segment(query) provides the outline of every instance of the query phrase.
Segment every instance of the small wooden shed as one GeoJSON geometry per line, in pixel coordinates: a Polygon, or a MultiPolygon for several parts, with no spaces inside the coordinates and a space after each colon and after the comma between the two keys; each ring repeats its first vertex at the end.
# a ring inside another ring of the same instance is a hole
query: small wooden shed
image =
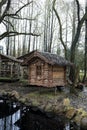
{"type": "Polygon", "coordinates": [[[28,66],[28,76],[29,74],[28,78],[29,82],[30,85],[34,85],[48,87],[63,86],[67,85],[66,84],[66,67],[70,65],[70,62],[66,60],[62,57],[58,56],[59,55],[49,53],[47,52],[42,52],[34,51],[32,52],[28,55],[27,56],[23,63],[23,65],[28,66]]]}
{"type": "Polygon", "coordinates": [[[8,77],[13,78],[19,78],[20,72],[20,65],[21,61],[12,56],[1,54],[0,55],[0,77],[6,77],[10,78],[8,77]]]}

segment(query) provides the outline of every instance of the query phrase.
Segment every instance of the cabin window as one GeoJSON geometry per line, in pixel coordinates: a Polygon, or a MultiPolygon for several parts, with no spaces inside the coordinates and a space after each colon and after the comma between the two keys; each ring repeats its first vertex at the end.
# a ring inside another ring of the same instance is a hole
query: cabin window
{"type": "Polygon", "coordinates": [[[41,76],[41,66],[39,65],[37,66],[36,67],[36,74],[37,76],[41,76]]]}

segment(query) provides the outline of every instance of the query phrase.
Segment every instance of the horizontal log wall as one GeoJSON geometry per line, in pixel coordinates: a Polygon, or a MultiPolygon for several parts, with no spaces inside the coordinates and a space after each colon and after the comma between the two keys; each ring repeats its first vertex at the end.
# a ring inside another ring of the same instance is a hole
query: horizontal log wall
{"type": "Polygon", "coordinates": [[[63,67],[55,67],[54,65],[53,70],[53,86],[65,86],[66,84],[66,75],[65,77],[66,73],[66,69],[63,67]]]}
{"type": "Polygon", "coordinates": [[[65,85],[65,68],[63,67],[56,67],[54,66],[53,68],[53,66],[43,62],[44,61],[42,61],[38,59],[37,58],[34,62],[29,65],[29,84],[32,85],[43,86],[48,87],[63,86],[65,85]],[[41,75],[37,75],[37,71],[36,73],[37,69],[36,71],[38,65],[41,66],[41,75]]]}
{"type": "Polygon", "coordinates": [[[42,61],[38,59],[37,60],[32,63],[34,64],[30,64],[29,69],[29,84],[33,85],[42,86],[47,86],[48,82],[48,65],[42,61]],[[41,66],[41,75],[37,75],[36,73],[36,69],[38,65],[41,66]]]}
{"type": "Polygon", "coordinates": [[[53,87],[52,82],[53,82],[52,78],[53,76],[52,72],[52,68],[51,64],[50,66],[46,63],[43,62],[39,60],[38,59],[36,63],[36,61],[32,64],[29,66],[29,84],[32,85],[42,86],[49,87],[53,87]],[[41,65],[42,73],[41,71],[41,76],[37,76],[36,73],[36,67],[37,65],[41,65]]]}

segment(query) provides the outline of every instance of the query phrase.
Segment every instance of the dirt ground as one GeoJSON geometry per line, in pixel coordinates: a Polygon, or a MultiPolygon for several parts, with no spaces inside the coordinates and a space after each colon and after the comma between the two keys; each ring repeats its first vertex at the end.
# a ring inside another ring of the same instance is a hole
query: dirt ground
{"type": "Polygon", "coordinates": [[[26,83],[18,82],[14,82],[12,83],[0,83],[0,90],[2,91],[3,90],[9,92],[13,91],[14,90],[18,92],[21,96],[25,94],[27,94],[33,92],[37,92],[41,93],[41,92],[45,93],[48,92],[46,93],[51,92],[53,92],[54,94],[55,89],[54,88],[48,89],[50,88],[46,88],[31,86],[24,84],[26,83]]]}
{"type": "Polygon", "coordinates": [[[70,100],[71,105],[75,107],[76,108],[82,108],[87,111],[87,87],[85,87],[83,91],[79,91],[78,89],[76,94],[72,94],[68,91],[69,90],[65,88],[62,92],[58,91],[57,92],[55,97],[55,89],[53,88],[49,89],[48,87],[48,89],[46,88],[30,86],[25,85],[25,83],[19,82],[16,82],[12,83],[0,83],[0,94],[3,90],[4,91],[8,92],[17,91],[21,97],[27,97],[25,96],[31,94],[33,100],[37,98],[38,97],[37,101],[40,97],[41,98],[44,100],[44,103],[48,97],[50,100],[48,101],[54,102],[54,99],[59,100],[62,98],[69,98],[70,100]]]}

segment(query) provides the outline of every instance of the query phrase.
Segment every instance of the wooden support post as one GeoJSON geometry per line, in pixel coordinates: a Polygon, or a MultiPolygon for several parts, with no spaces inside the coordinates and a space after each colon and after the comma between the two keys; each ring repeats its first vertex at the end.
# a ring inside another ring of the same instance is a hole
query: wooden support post
{"type": "Polygon", "coordinates": [[[13,76],[13,63],[11,63],[11,79],[13,76]]]}
{"type": "Polygon", "coordinates": [[[17,69],[18,67],[17,72],[17,78],[19,78],[20,72],[20,64],[18,62],[17,69]]]}
{"type": "Polygon", "coordinates": [[[23,79],[23,67],[20,67],[21,78],[23,79]]]}
{"type": "Polygon", "coordinates": [[[54,101],[55,107],[56,105],[56,101],[57,103],[56,97],[57,91],[57,87],[55,85],[55,92],[54,101]]]}
{"type": "Polygon", "coordinates": [[[57,87],[55,87],[55,94],[56,96],[57,88],[57,87]]]}

